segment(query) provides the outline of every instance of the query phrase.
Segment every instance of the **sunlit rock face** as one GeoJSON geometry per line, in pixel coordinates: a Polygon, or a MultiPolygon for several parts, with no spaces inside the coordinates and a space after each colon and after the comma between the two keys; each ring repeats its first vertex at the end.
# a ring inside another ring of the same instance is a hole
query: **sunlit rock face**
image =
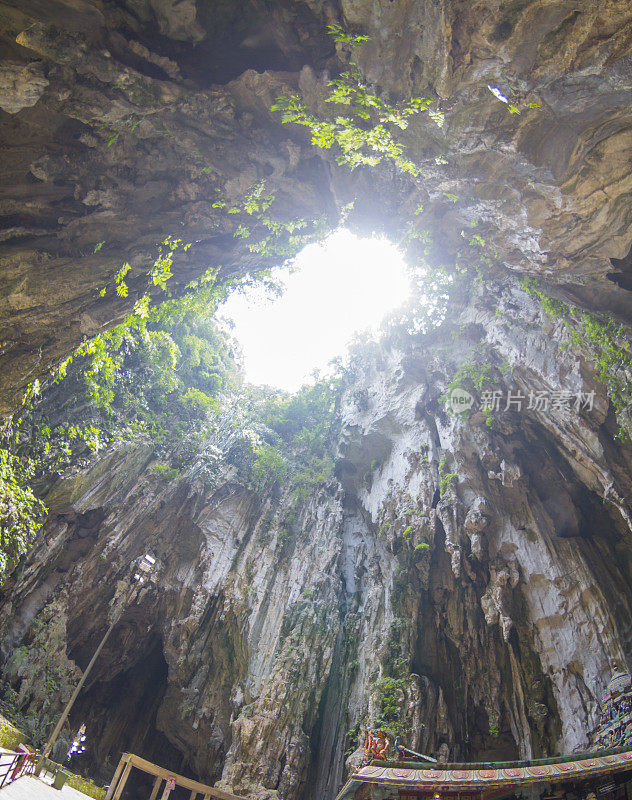
{"type": "Polygon", "coordinates": [[[6,585],[2,613],[3,676],[19,694],[24,711],[53,718],[106,628],[109,601],[135,556],[150,550],[162,565],[160,579],[123,616],[71,716],[72,723],[87,722],[92,744],[89,766],[106,781],[122,749],[138,752],[167,766],[257,797],[332,797],[342,779],[358,722],[381,717],[385,679],[396,677],[395,717],[412,749],[455,761],[526,758],[584,750],[597,715],[597,701],[614,668],[629,663],[632,607],[629,496],[631,447],[615,443],[616,425],[588,361],[570,353],[564,324],[546,317],[534,300],[512,282],[491,288],[481,284],[466,303],[453,303],[453,320],[430,337],[395,337],[358,357],[342,400],[336,478],[306,501],[290,527],[281,517],[289,499],[281,492],[260,495],[240,482],[229,447],[221,457],[212,445],[177,479],[160,477],[151,448],[115,449],[83,472],[57,482],[47,497],[51,510],[38,547],[23,572],[6,585]],[[439,399],[464,356],[483,348],[502,402],[492,419],[475,404],[467,421],[449,413],[439,399]],[[592,410],[571,408],[527,409],[529,392],[595,392],[592,410]],[[525,398],[523,408],[505,407],[508,392],[525,398]],[[52,675],[60,691],[52,699],[46,677],[52,675]]]}
{"type": "Polygon", "coordinates": [[[262,266],[235,234],[235,221],[212,204],[219,195],[235,202],[263,177],[283,216],[331,214],[357,196],[352,227],[396,233],[422,204],[419,225],[433,232],[435,257],[450,266],[473,222],[484,235],[495,279],[474,283],[454,301],[445,325],[428,338],[401,335],[358,358],[341,403],[336,479],[306,502],[289,530],[279,519],[288,497],[256,493],[241,482],[228,450],[218,456],[211,446],[177,479],[160,477],[151,447],[114,447],[85,471],[54,484],[45,500],[51,512],[30,562],[4,586],[0,616],[3,681],[17,692],[22,711],[52,721],[106,629],[109,603],[135,556],[151,550],[163,564],[159,582],[123,615],[70,718],[89,727],[89,769],[108,782],[121,750],[130,750],[179,771],[261,798],[333,798],[360,723],[382,713],[385,678],[394,678],[397,714],[412,749],[461,761],[562,754],[586,747],[601,691],[615,668],[631,663],[630,445],[616,440],[614,413],[590,359],[569,349],[563,322],[547,317],[511,275],[541,275],[582,306],[629,320],[632,120],[630,115],[632,10],[628,1],[595,2],[314,2],[258,3],[146,2],[102,6],[79,2],[1,4],[4,63],[0,69],[3,175],[2,411],[10,410],[27,383],[133,307],[158,242],[171,233],[197,244],[173,266],[180,287],[211,263],[228,275],[262,266]],[[405,133],[411,154],[425,169],[416,188],[387,170],[349,172],[268,110],[289,85],[317,104],[340,63],[326,26],[337,21],[371,37],[358,57],[369,81],[393,101],[437,96],[447,119],[442,130],[419,116],[405,133]],[[482,350],[501,408],[488,414],[476,404],[466,422],[438,402],[465,357],[482,350]],[[593,408],[527,408],[529,393],[594,392],[593,408]],[[124,260],[131,263],[129,298],[98,295],[124,260]],[[523,107],[513,115],[487,84],[523,107]],[[524,396],[522,409],[506,402],[509,391],[524,396]]]}

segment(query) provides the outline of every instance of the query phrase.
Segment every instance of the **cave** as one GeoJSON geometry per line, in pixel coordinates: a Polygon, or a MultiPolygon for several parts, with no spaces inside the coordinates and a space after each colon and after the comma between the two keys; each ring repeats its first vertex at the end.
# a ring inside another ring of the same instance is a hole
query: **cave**
{"type": "MultiPolygon", "coordinates": [[[[175,747],[158,728],[157,714],[167,688],[168,668],[163,655],[161,639],[157,638],[136,654],[137,662],[132,666],[111,676],[104,676],[88,688],[74,707],[70,720],[71,728],[78,729],[82,723],[90,733],[85,754],[77,759],[77,766],[98,778],[100,783],[108,784],[121,752],[132,752],[152,762],[158,762],[174,772],[198,779],[187,764],[186,756],[175,747]]],[[[136,770],[130,778],[129,792],[150,795],[153,781],[136,770]]],[[[79,663],[83,663],[76,653],[71,653],[79,663]]]]}
{"type": "Polygon", "coordinates": [[[65,765],[104,799],[109,783],[127,800],[204,796],[266,800],[486,800],[630,800],[632,745],[632,128],[632,10],[628,1],[292,0],[0,0],[0,317],[0,742],[22,740],[38,750],[42,775],[16,781],[53,781],[65,765]],[[163,772],[144,773],[123,754],[150,762],[163,772]]]}
{"type": "Polygon", "coordinates": [[[632,290],[632,281],[629,274],[632,268],[632,247],[629,252],[622,258],[614,258],[610,259],[614,271],[607,273],[607,278],[620,287],[628,291],[632,290]]]}

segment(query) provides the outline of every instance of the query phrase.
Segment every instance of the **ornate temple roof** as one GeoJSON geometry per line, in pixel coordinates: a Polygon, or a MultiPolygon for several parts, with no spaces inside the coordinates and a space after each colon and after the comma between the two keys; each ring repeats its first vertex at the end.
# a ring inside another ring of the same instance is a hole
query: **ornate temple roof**
{"type": "Polygon", "coordinates": [[[528,761],[424,765],[418,762],[404,762],[374,761],[358,770],[346,783],[335,800],[349,800],[366,783],[385,787],[443,792],[494,790],[533,783],[575,781],[607,773],[632,770],[632,749],[620,748],[604,751],[528,761]]]}

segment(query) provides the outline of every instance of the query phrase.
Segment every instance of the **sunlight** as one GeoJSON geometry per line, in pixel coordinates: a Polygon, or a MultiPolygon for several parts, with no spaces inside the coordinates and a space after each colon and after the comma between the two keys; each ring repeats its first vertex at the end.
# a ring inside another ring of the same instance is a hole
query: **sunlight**
{"type": "Polygon", "coordinates": [[[385,316],[406,302],[412,290],[406,264],[400,251],[384,237],[360,238],[345,229],[335,232],[322,242],[306,246],[294,261],[292,270],[281,268],[273,272],[273,277],[285,286],[281,296],[271,297],[260,288],[245,292],[234,291],[220,309],[220,315],[234,324],[233,334],[242,348],[246,380],[254,384],[263,384],[287,391],[297,391],[304,383],[313,382],[312,372],[324,370],[332,359],[343,356],[355,334],[375,334],[385,316]]]}

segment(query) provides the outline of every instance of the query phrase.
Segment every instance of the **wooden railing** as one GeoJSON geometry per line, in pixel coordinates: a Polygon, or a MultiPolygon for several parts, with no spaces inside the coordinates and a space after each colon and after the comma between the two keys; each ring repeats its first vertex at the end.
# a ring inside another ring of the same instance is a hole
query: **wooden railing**
{"type": "Polygon", "coordinates": [[[20,753],[9,751],[0,752],[0,789],[12,782],[25,775],[32,775],[34,771],[36,760],[36,755],[31,753],[25,752],[20,753]]]}
{"type": "Polygon", "coordinates": [[[242,797],[239,797],[223,790],[207,785],[181,775],[177,774],[133,754],[123,753],[114,775],[106,796],[106,800],[120,800],[125,785],[132,768],[136,768],[155,777],[153,788],[149,800],[157,800],[159,790],[163,788],[163,792],[160,800],[167,800],[171,791],[177,786],[190,790],[190,800],[198,798],[205,800],[246,800],[242,797]],[[164,787],[161,787],[164,780],[164,787]]]}

